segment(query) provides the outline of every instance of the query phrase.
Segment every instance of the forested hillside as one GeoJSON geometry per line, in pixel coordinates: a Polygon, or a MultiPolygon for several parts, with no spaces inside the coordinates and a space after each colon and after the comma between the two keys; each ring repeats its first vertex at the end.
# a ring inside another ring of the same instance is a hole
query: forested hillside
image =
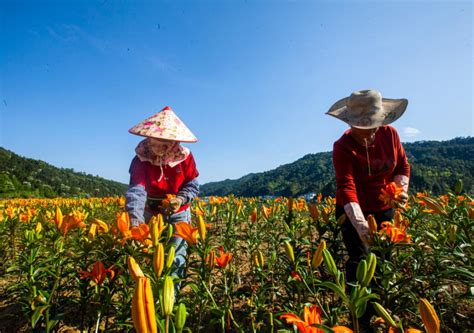
{"type": "Polygon", "coordinates": [[[22,157],[12,152],[0,147],[0,198],[25,197],[79,197],[123,195],[127,187],[127,185],[88,174],[77,172],[71,169],[58,168],[48,164],[46,162],[22,157]]]}
{"type": "MultiPolygon", "coordinates": [[[[239,179],[208,183],[201,186],[201,195],[227,195],[232,193],[238,196],[253,196],[272,195],[295,196],[310,193],[322,193],[326,195],[334,195],[335,187],[334,172],[332,162],[332,154],[328,152],[309,154],[292,163],[284,165],[270,171],[246,175],[239,179]]],[[[434,193],[442,193],[453,187],[457,179],[463,179],[465,191],[474,193],[473,173],[474,169],[474,137],[458,138],[447,141],[423,141],[404,144],[411,166],[411,191],[430,191],[434,193]]]]}

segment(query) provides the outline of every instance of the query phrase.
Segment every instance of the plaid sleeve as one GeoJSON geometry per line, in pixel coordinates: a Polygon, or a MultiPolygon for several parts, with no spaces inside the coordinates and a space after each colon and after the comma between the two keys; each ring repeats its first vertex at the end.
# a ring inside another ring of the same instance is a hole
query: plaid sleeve
{"type": "Polygon", "coordinates": [[[194,179],[190,181],[183,184],[180,190],[177,195],[177,197],[180,197],[183,201],[183,205],[191,203],[198,195],[199,193],[199,184],[196,178],[194,178],[194,179]]]}
{"type": "Polygon", "coordinates": [[[147,194],[143,185],[137,185],[131,184],[125,194],[126,203],[125,204],[125,208],[128,213],[130,218],[131,226],[136,226],[140,224],[145,223],[144,215],[144,211],[147,197],[147,194]]]}

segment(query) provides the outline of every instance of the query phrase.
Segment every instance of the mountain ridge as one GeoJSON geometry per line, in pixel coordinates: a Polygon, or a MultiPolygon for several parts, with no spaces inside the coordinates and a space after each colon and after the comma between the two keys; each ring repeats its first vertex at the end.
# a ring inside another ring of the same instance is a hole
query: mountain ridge
{"type": "MultiPolygon", "coordinates": [[[[311,193],[321,193],[325,195],[335,195],[335,179],[332,161],[332,152],[320,152],[312,154],[307,154],[293,162],[281,165],[274,169],[262,172],[248,174],[236,179],[227,179],[223,181],[209,182],[201,186],[201,196],[216,195],[224,196],[231,194],[239,196],[262,196],[269,195],[296,196],[311,193]]],[[[411,182],[411,189],[417,191],[430,191],[436,193],[442,193],[453,186],[459,178],[464,180],[466,192],[474,193],[474,187],[472,173],[474,169],[474,137],[460,137],[444,141],[428,140],[418,141],[411,143],[403,143],[412,169],[411,182]]]]}
{"type": "Polygon", "coordinates": [[[0,146],[0,198],[31,197],[87,197],[96,196],[100,197],[109,196],[124,195],[128,185],[82,172],[77,172],[69,168],[60,168],[52,165],[44,161],[21,156],[0,146]]]}

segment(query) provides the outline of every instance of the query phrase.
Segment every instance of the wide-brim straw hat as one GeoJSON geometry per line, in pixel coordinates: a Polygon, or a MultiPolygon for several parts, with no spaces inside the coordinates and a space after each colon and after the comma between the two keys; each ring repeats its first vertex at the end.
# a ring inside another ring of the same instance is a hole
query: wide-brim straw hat
{"type": "Polygon", "coordinates": [[[408,104],[408,99],[393,99],[383,98],[380,92],[376,90],[361,90],[353,92],[350,96],[337,101],[329,110],[326,114],[333,116],[345,122],[353,127],[363,129],[371,129],[390,124],[402,116],[406,109],[408,104]]]}
{"type": "Polygon", "coordinates": [[[144,120],[130,129],[129,132],[136,135],[163,140],[186,142],[197,142],[198,140],[194,134],[190,130],[179,118],[168,105],[159,112],[144,120]]]}

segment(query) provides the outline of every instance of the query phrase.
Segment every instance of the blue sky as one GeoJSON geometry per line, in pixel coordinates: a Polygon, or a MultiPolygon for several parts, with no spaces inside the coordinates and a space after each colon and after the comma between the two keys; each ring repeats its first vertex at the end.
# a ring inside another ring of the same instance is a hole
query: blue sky
{"type": "Polygon", "coordinates": [[[409,105],[405,115],[394,124],[404,142],[420,140],[440,140],[473,135],[473,6],[471,1],[389,1],[121,1],[111,0],[89,1],[2,1],[0,5],[0,80],[0,145],[21,155],[126,183],[128,179],[128,167],[140,138],[126,132],[134,125],[169,104],[201,141],[189,145],[197,161],[201,183],[239,177],[251,172],[265,171],[293,161],[309,153],[328,151],[347,127],[344,123],[323,114],[334,102],[356,90],[371,88],[380,90],[387,98],[408,98],[409,105]]]}

